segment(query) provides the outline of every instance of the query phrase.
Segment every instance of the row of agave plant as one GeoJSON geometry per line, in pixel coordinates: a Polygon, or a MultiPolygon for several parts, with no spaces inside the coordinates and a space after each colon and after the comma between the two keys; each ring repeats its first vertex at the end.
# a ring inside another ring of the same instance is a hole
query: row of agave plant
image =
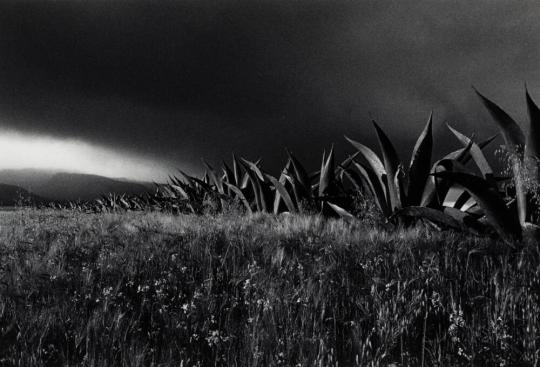
{"type": "Polygon", "coordinates": [[[345,136],[356,152],[337,165],[333,148],[323,155],[320,170],[311,174],[289,150],[287,162],[277,177],[263,170],[261,161],[253,161],[233,156],[231,166],[224,162],[220,170],[205,162],[206,172],[200,179],[180,171],[166,184],[157,184],[155,194],[137,197],[109,196],[90,205],[96,210],[127,209],[154,209],[200,214],[209,198],[221,209],[234,200],[250,213],[255,211],[276,213],[287,212],[291,213],[316,210],[326,215],[337,215],[350,218],[354,217],[351,210],[354,195],[368,192],[374,199],[382,214],[391,221],[404,221],[421,219],[440,226],[477,231],[491,228],[505,240],[519,239],[526,233],[538,234],[539,204],[537,200],[539,183],[538,161],[540,145],[540,110],[526,91],[530,127],[527,135],[512,118],[498,106],[476,91],[482,102],[497,124],[504,139],[510,177],[497,177],[482,150],[498,136],[477,142],[448,125],[449,130],[463,146],[432,163],[433,140],[431,115],[417,140],[408,166],[401,161],[392,142],[377,123],[373,122],[380,146],[380,156],[367,146],[345,136]],[[471,161],[475,163],[476,170],[467,165],[471,161]]]}

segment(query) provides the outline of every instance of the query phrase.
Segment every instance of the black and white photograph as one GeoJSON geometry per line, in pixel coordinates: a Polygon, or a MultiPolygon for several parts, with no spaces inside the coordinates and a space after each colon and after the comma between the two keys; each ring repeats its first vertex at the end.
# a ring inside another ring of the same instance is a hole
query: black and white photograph
{"type": "Polygon", "coordinates": [[[540,2],[525,0],[0,0],[0,367],[60,366],[181,367],[229,366],[354,367],[540,367],[540,2]]]}

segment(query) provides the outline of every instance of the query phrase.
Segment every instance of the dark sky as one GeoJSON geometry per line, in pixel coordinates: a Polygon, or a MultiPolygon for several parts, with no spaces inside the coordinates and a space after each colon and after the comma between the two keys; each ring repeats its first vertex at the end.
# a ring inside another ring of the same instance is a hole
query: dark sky
{"type": "Polygon", "coordinates": [[[430,111],[434,110],[439,149],[451,146],[455,141],[442,125],[447,120],[468,133],[475,131],[480,138],[496,132],[470,87],[474,85],[520,119],[525,117],[523,82],[540,101],[540,5],[533,1],[426,1],[418,0],[380,1],[316,1],[312,0],[270,1],[245,0],[231,1],[5,1],[0,2],[0,126],[21,132],[71,138],[160,159],[188,168],[199,166],[200,156],[215,162],[234,151],[252,158],[262,157],[271,169],[286,159],[282,148],[287,146],[305,160],[318,159],[322,149],[335,142],[340,153],[348,149],[341,135],[346,134],[375,146],[370,120],[377,119],[407,156],[430,111]]]}

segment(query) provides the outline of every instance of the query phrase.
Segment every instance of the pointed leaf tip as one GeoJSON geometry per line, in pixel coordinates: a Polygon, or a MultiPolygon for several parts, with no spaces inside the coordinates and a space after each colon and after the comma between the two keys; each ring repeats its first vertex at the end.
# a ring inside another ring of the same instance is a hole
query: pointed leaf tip
{"type": "Polygon", "coordinates": [[[475,89],[475,91],[490,114],[497,124],[503,135],[508,151],[517,151],[525,146],[525,137],[521,128],[503,109],[483,95],[479,91],[475,89]]]}
{"type": "MultiPolygon", "coordinates": [[[[530,159],[526,162],[530,169],[536,170],[538,173],[538,160],[540,157],[540,110],[536,103],[535,103],[527,89],[526,90],[526,97],[529,119],[529,134],[527,135],[526,150],[526,156],[530,159]]],[[[536,180],[538,181],[539,177],[536,174],[536,180]]]]}
{"type": "Polygon", "coordinates": [[[409,168],[409,181],[407,197],[408,205],[416,205],[420,204],[427,179],[431,169],[432,148],[433,144],[432,129],[432,114],[430,114],[429,118],[423,130],[417,139],[411,158],[409,168]]]}

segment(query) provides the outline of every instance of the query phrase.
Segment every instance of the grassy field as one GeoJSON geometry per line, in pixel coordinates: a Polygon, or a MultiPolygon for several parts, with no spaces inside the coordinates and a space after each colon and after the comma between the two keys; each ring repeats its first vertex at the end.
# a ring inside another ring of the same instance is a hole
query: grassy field
{"type": "Polygon", "coordinates": [[[232,216],[168,216],[160,213],[86,214],[70,211],[22,210],[0,213],[0,365],[37,366],[75,365],[168,366],[280,366],[376,366],[380,365],[413,366],[538,366],[540,358],[540,263],[537,248],[530,244],[518,253],[507,253],[507,246],[495,240],[420,228],[396,229],[355,221],[332,220],[314,216],[272,215],[232,216]]]}

